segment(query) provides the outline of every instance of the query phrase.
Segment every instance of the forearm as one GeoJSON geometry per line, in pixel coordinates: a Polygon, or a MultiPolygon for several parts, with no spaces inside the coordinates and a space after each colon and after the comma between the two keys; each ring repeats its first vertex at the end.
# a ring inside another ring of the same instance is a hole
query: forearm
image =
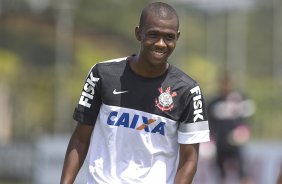
{"type": "Polygon", "coordinates": [[[72,135],[72,137],[68,146],[64,162],[61,178],[61,184],[73,184],[78,172],[82,165],[84,161],[88,151],[89,146],[89,142],[81,142],[73,137],[72,135]]]}
{"type": "Polygon", "coordinates": [[[175,184],[191,184],[195,175],[197,168],[197,161],[188,161],[181,165],[180,165],[175,177],[175,184]]]}
{"type": "Polygon", "coordinates": [[[197,169],[198,157],[199,144],[190,144],[192,145],[186,144],[180,144],[179,159],[179,164],[177,172],[175,178],[175,184],[191,184],[195,175],[197,169]]]}

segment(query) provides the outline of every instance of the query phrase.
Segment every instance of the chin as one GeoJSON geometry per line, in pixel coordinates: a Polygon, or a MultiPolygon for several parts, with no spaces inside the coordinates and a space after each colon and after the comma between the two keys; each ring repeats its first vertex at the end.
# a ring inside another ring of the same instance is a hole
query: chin
{"type": "Polygon", "coordinates": [[[168,58],[169,57],[162,55],[164,56],[160,56],[152,55],[153,56],[149,57],[150,62],[155,64],[156,65],[161,65],[165,64],[168,58]]]}
{"type": "Polygon", "coordinates": [[[155,60],[150,60],[150,64],[154,67],[162,67],[160,66],[166,65],[166,59],[161,60],[157,59],[159,60],[153,59],[155,60]]]}

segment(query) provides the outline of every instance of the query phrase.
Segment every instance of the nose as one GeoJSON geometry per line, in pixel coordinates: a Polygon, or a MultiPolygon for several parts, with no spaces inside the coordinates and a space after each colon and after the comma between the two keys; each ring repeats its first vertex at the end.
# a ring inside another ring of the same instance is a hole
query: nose
{"type": "Polygon", "coordinates": [[[155,44],[156,46],[161,47],[166,47],[166,44],[162,37],[160,38],[159,38],[157,42],[155,44]]]}

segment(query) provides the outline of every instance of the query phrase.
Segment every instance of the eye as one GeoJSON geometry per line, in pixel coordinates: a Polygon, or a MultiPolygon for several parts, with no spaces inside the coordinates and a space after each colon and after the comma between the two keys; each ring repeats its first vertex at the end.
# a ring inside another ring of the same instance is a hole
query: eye
{"type": "Polygon", "coordinates": [[[166,39],[169,40],[173,40],[177,37],[173,34],[168,34],[167,36],[166,34],[166,39]]]}
{"type": "Polygon", "coordinates": [[[158,37],[158,33],[156,32],[150,32],[146,35],[150,38],[157,38],[158,37]]]}

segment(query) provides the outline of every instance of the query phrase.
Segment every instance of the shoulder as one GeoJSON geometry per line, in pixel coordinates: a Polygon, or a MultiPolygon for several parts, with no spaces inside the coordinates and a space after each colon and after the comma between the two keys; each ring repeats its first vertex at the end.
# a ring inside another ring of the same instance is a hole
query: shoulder
{"type": "Polygon", "coordinates": [[[98,73],[102,72],[102,73],[106,71],[107,72],[115,72],[115,71],[125,67],[126,63],[127,57],[121,57],[123,58],[119,58],[103,61],[99,62],[92,66],[91,71],[97,72],[98,73]]]}
{"type": "Polygon", "coordinates": [[[171,65],[169,75],[170,73],[170,77],[175,80],[177,80],[173,82],[176,82],[187,87],[188,88],[192,88],[198,85],[197,81],[195,80],[187,74],[175,66],[171,65]]]}
{"type": "Polygon", "coordinates": [[[103,61],[100,62],[94,65],[95,67],[97,64],[97,67],[102,67],[100,68],[106,67],[113,66],[113,67],[118,65],[122,65],[126,63],[127,57],[123,57],[121,58],[117,58],[109,60],[103,61]]]}

